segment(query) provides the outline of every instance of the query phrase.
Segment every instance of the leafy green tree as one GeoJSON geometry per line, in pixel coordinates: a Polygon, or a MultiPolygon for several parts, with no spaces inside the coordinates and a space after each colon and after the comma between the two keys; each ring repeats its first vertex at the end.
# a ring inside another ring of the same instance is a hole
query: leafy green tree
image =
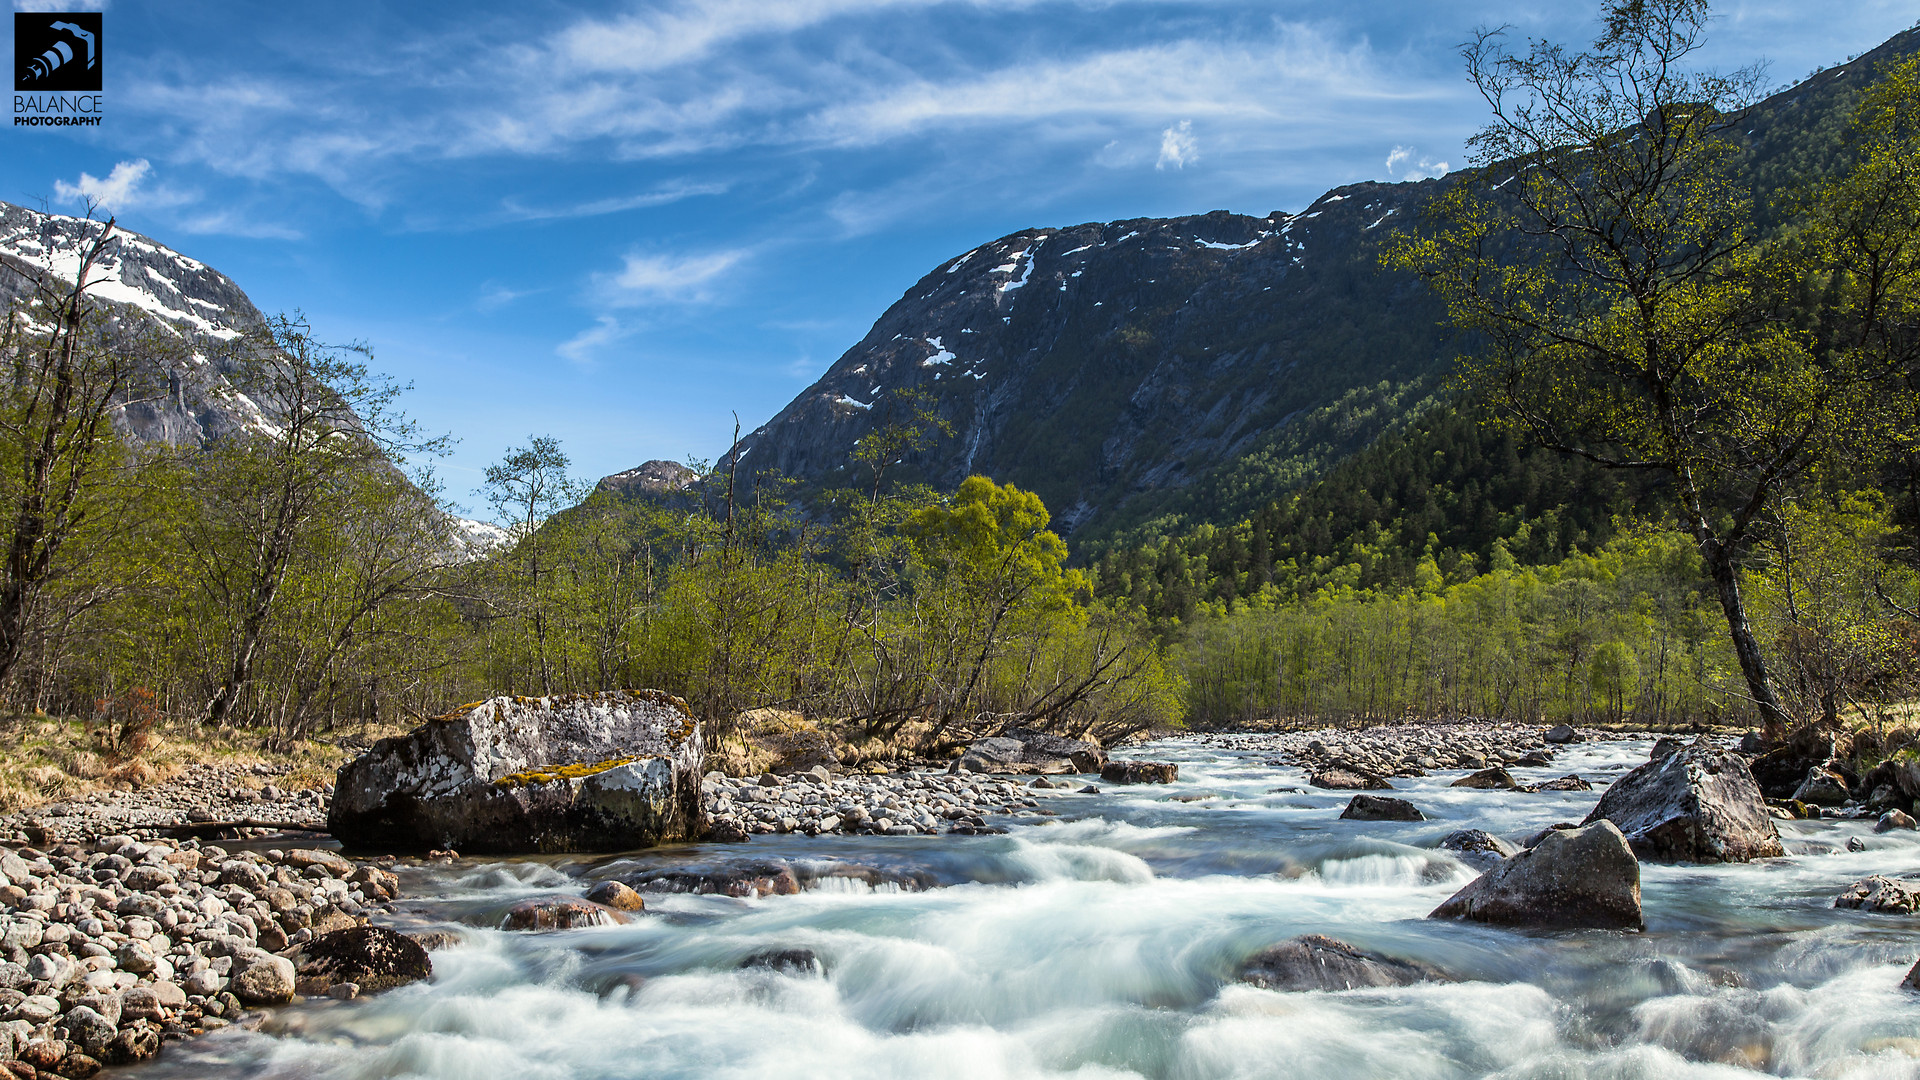
{"type": "Polygon", "coordinates": [[[1701,551],[1752,701],[1770,737],[1782,737],[1789,721],[1741,591],[1740,568],[1771,501],[1848,436],[1856,409],[1871,396],[1872,374],[1847,354],[1827,353],[1775,317],[1770,302],[1779,289],[1751,227],[1751,199],[1734,179],[1736,117],[1759,83],[1754,68],[1723,77],[1685,67],[1702,45],[1708,10],[1704,0],[1622,0],[1602,8],[1604,31],[1586,51],[1535,41],[1525,53],[1512,52],[1499,32],[1485,32],[1465,51],[1469,73],[1491,108],[1494,122],[1473,139],[1475,172],[1435,203],[1423,233],[1403,237],[1388,256],[1392,264],[1418,273],[1446,299],[1451,320],[1480,344],[1463,366],[1464,382],[1506,422],[1546,446],[1613,468],[1658,473],[1670,487],[1674,508],[1701,551]]]}
{"type": "MultiPolygon", "coordinates": [[[[197,583],[222,632],[214,650],[222,669],[203,713],[204,723],[227,724],[253,683],[262,648],[281,609],[282,591],[306,541],[359,518],[369,499],[390,509],[415,497],[394,464],[396,458],[441,452],[447,440],[427,436],[394,405],[405,388],[369,371],[364,346],[331,347],[316,340],[298,315],[274,317],[258,334],[244,340],[232,384],[256,412],[249,429],[219,438],[202,452],[194,485],[197,501],[185,554],[195,564],[197,583]]],[[[410,514],[415,533],[443,552],[450,546],[442,515],[410,514]]],[[[337,633],[348,634],[377,608],[377,600],[365,598],[351,607],[337,633]]],[[[388,567],[409,580],[428,565],[416,549],[388,567]]]]}
{"type": "Polygon", "coordinates": [[[556,549],[565,543],[566,522],[545,527],[556,514],[580,501],[588,491],[584,484],[568,475],[569,459],[553,436],[531,436],[526,447],[510,449],[500,462],[486,468],[483,492],[498,518],[508,526],[510,541],[497,560],[512,583],[499,595],[505,600],[499,613],[508,616],[523,628],[534,679],[542,694],[552,694],[556,682],[555,659],[549,644],[558,599],[555,595],[556,549]]]}

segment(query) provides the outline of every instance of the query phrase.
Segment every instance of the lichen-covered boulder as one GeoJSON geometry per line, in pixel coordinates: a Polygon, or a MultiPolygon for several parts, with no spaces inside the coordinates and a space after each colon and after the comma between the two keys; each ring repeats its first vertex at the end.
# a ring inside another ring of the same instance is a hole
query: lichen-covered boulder
{"type": "Polygon", "coordinates": [[[1777,830],[1744,759],[1706,745],[1694,745],[1639,766],[1613,784],[1582,824],[1610,820],[1626,836],[1637,856],[1654,861],[1678,861],[1702,863],[1739,862],[1784,855],[1777,830]]]}
{"type": "Polygon", "coordinates": [[[334,837],[349,848],[420,852],[439,849],[494,853],[624,850],[698,838],[707,825],[699,792],[705,755],[699,725],[683,701],[660,691],[642,690],[532,698],[499,697],[465,707],[401,737],[385,739],[339,771],[328,822],[334,837]]]}

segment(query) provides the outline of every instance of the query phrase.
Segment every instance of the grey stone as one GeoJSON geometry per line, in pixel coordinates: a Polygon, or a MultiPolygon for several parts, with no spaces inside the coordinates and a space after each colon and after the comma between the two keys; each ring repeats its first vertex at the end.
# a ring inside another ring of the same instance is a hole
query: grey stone
{"type": "Polygon", "coordinates": [[[1834,901],[1834,908],[1862,910],[1874,913],[1911,914],[1920,908],[1920,884],[1874,875],[1852,884],[1834,901]]]}
{"type": "Polygon", "coordinates": [[[1403,986],[1445,979],[1437,969],[1421,963],[1397,959],[1359,949],[1347,943],[1319,935],[1305,935],[1269,948],[1248,959],[1241,969],[1240,980],[1267,989],[1290,991],[1340,991],[1365,988],[1403,986]]]}
{"type": "Polygon", "coordinates": [[[705,759],[700,728],[683,701],[658,691],[611,691],[530,699],[498,697],[429,724],[404,737],[384,740],[341,770],[329,817],[330,832],[348,846],[420,851],[451,848],[469,852],[544,852],[622,850],[699,837],[707,830],[699,786],[705,759]]]}
{"type": "Polygon", "coordinates": [[[1791,796],[1793,800],[1821,806],[1838,806],[1848,801],[1849,795],[1845,779],[1835,771],[1822,767],[1815,767],[1809,771],[1806,778],[1791,796]]]}
{"type": "Polygon", "coordinates": [[[1467,885],[1431,913],[1430,918],[1456,918],[1504,925],[1566,928],[1640,929],[1645,925],[1641,910],[1639,865],[1623,834],[1608,820],[1574,830],[1554,831],[1534,847],[1501,862],[1467,885]]]}
{"type": "Polygon", "coordinates": [[[1884,833],[1898,829],[1907,830],[1914,830],[1920,826],[1911,815],[1896,809],[1887,811],[1877,821],[1873,831],[1877,833],[1884,833]]]}
{"type": "Polygon", "coordinates": [[[1442,849],[1450,852],[1463,863],[1483,871],[1517,853],[1520,849],[1493,835],[1481,830],[1457,830],[1442,838],[1438,846],[1442,849]]]}
{"type": "Polygon", "coordinates": [[[1410,802],[1398,798],[1358,794],[1353,797],[1340,815],[1341,819],[1367,821],[1397,821],[1414,822],[1426,820],[1424,814],[1410,802]]]}
{"type": "Polygon", "coordinates": [[[245,1004],[278,1004],[290,1001],[295,991],[296,968],[288,958],[257,950],[249,950],[235,957],[235,970],[229,981],[229,991],[245,1004]]]}
{"type": "Polygon", "coordinates": [[[1610,821],[1624,833],[1638,856],[1656,861],[1739,862],[1784,855],[1775,826],[1743,757],[1697,744],[1632,770],[1611,786],[1582,824],[1610,821]]]}

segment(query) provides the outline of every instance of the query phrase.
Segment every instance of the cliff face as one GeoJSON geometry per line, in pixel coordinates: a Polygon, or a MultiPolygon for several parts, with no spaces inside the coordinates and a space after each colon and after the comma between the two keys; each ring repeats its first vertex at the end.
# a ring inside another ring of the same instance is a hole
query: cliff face
{"type": "MultiPolygon", "coordinates": [[[[731,451],[743,477],[771,471],[799,479],[804,490],[862,483],[850,458],[859,440],[909,413],[896,396],[903,390],[921,395],[952,430],[887,473],[949,489],[973,472],[1038,491],[1063,531],[1096,537],[1162,513],[1195,522],[1236,520],[1363,446],[1425,402],[1457,349],[1436,301],[1417,282],[1379,267],[1381,241],[1461,177],[1436,180],[1337,187],[1300,213],[1250,217],[1226,213],[1022,230],[947,261],[918,281],[821,378],[731,451]]],[[[1851,63],[1819,73],[1751,109],[1737,130],[1762,229],[1781,227],[1780,194],[1846,161],[1846,121],[1857,92],[1885,63],[1920,48],[1917,30],[1903,33],[1851,63]]]]}

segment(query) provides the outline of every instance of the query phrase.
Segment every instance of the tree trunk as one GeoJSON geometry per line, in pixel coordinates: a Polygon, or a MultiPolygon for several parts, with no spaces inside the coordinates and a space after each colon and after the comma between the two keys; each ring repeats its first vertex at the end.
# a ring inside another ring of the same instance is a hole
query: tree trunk
{"type": "Polygon", "coordinates": [[[1738,661],[1749,688],[1749,693],[1760,715],[1763,739],[1771,745],[1785,739],[1791,719],[1772,687],[1770,675],[1758,641],[1748,620],[1733,559],[1724,544],[1712,537],[1700,541],[1700,548],[1727,621],[1738,661]]]}

